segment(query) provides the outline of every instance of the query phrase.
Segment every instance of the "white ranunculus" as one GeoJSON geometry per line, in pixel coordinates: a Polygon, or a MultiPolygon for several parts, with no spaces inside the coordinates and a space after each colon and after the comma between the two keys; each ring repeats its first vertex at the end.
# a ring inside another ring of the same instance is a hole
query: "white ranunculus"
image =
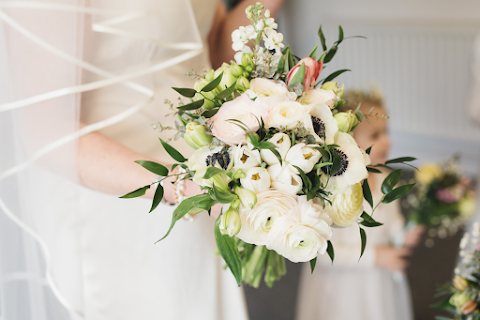
{"type": "Polygon", "coordinates": [[[244,145],[242,146],[240,145],[235,148],[233,159],[234,166],[233,164],[234,171],[241,169],[246,172],[251,168],[254,167],[260,166],[262,162],[259,150],[252,150],[251,145],[244,145]]]}
{"type": "Polygon", "coordinates": [[[330,144],[334,138],[335,135],[338,130],[337,122],[333,116],[332,112],[329,107],[325,104],[321,103],[317,103],[305,106],[307,109],[307,115],[304,120],[305,128],[311,132],[315,139],[318,143],[326,143],[330,144]]]}
{"type": "Polygon", "coordinates": [[[338,99],[337,95],[335,94],[333,90],[314,89],[305,91],[302,95],[298,100],[301,103],[306,105],[311,104],[320,103],[328,105],[330,109],[333,108],[338,99]]]}
{"type": "Polygon", "coordinates": [[[256,102],[267,106],[271,109],[278,104],[284,101],[295,101],[296,97],[295,93],[289,91],[287,86],[284,81],[271,80],[263,78],[256,78],[250,81],[250,89],[245,92],[251,99],[256,98],[256,102]]]}
{"type": "Polygon", "coordinates": [[[303,185],[302,179],[299,175],[294,173],[286,163],[282,164],[278,163],[268,167],[267,170],[269,172],[271,181],[271,186],[275,189],[284,191],[294,195],[298,193],[302,189],[303,185]]]}
{"type": "Polygon", "coordinates": [[[305,107],[299,103],[294,101],[284,101],[275,106],[270,112],[269,116],[267,117],[266,126],[267,128],[271,127],[278,128],[294,129],[298,123],[302,123],[305,119],[308,113],[305,107]]]}
{"type": "Polygon", "coordinates": [[[290,194],[283,191],[275,190],[267,190],[257,194],[257,202],[253,208],[251,209],[247,207],[240,206],[240,215],[242,227],[237,237],[245,242],[257,245],[265,245],[269,232],[277,218],[283,216],[297,204],[296,196],[290,194]]]}
{"type": "MultiPolygon", "coordinates": [[[[285,157],[291,146],[291,141],[288,135],[284,133],[277,133],[271,137],[268,141],[274,144],[281,157],[282,161],[285,160],[285,157]]],[[[266,162],[269,165],[273,165],[280,162],[278,158],[271,150],[267,149],[261,149],[260,153],[262,160],[266,162]]]]}
{"type": "Polygon", "coordinates": [[[359,219],[363,212],[363,192],[361,182],[348,187],[341,193],[336,193],[329,198],[331,205],[326,201],[325,209],[331,218],[334,225],[341,227],[349,227],[359,219]]]}
{"type": "Polygon", "coordinates": [[[314,148],[319,146],[317,145],[307,145],[304,143],[300,143],[293,146],[288,152],[285,158],[286,163],[290,165],[293,172],[299,174],[298,170],[294,166],[298,167],[304,171],[304,173],[309,173],[318,162],[321,157],[321,153],[314,148]]]}
{"type": "Polygon", "coordinates": [[[298,196],[298,204],[285,215],[277,219],[272,227],[268,236],[266,245],[268,249],[273,250],[293,262],[306,262],[314,258],[319,254],[324,254],[328,246],[327,241],[331,239],[332,233],[331,226],[331,220],[327,214],[321,211],[320,207],[314,204],[312,200],[307,201],[306,196],[298,196]]]}
{"type": "Polygon", "coordinates": [[[257,193],[264,191],[270,188],[270,177],[268,172],[266,169],[259,167],[251,167],[246,173],[246,177],[240,180],[242,186],[247,189],[257,193]]]}

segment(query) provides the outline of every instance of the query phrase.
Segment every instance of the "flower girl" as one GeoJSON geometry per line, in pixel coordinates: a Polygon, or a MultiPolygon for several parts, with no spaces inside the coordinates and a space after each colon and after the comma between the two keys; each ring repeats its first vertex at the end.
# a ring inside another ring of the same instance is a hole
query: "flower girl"
{"type": "MultiPolygon", "coordinates": [[[[388,204],[379,204],[372,217],[384,223],[382,227],[369,229],[367,245],[364,255],[358,262],[358,251],[361,245],[360,238],[348,228],[338,229],[332,239],[335,244],[335,257],[333,265],[327,257],[319,257],[316,268],[311,276],[310,267],[306,266],[302,271],[297,309],[297,320],[311,320],[316,319],[343,320],[347,319],[364,320],[406,320],[413,319],[409,290],[405,277],[400,276],[408,265],[404,258],[410,254],[411,247],[417,244],[421,230],[417,229],[405,234],[405,247],[397,247],[393,245],[394,239],[403,233],[404,221],[398,202],[388,204]]],[[[370,155],[372,165],[385,162],[390,146],[386,117],[381,117],[386,113],[381,96],[374,89],[370,92],[356,91],[347,92],[344,97],[346,101],[345,109],[354,111],[361,102],[360,110],[365,114],[370,114],[368,123],[362,121],[355,130],[355,139],[361,148],[366,149],[373,145],[370,155]]],[[[380,189],[384,174],[370,174],[368,180],[372,192],[374,203],[378,203],[382,195],[380,189]]],[[[363,206],[366,208],[370,205],[365,201],[363,206]]]]}

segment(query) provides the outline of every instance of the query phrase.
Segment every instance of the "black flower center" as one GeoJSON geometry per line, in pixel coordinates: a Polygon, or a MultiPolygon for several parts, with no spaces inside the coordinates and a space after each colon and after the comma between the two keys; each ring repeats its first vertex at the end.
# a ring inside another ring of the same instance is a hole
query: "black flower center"
{"type": "MultiPolygon", "coordinates": [[[[340,159],[340,167],[336,173],[332,176],[339,176],[341,175],[347,170],[349,162],[347,155],[342,151],[336,148],[334,149],[338,155],[340,159]]],[[[321,168],[324,173],[327,174],[332,170],[332,165],[328,166],[325,166],[321,168]]]]}
{"type": "Polygon", "coordinates": [[[222,151],[224,152],[219,152],[215,153],[212,155],[208,155],[206,159],[206,165],[209,166],[213,166],[217,165],[221,168],[225,170],[227,170],[228,166],[230,162],[230,156],[228,152],[226,151],[222,151]]]}
{"type": "Polygon", "coordinates": [[[313,126],[314,131],[317,135],[323,139],[325,136],[325,125],[323,121],[317,117],[313,116],[311,116],[311,118],[313,126]]]}

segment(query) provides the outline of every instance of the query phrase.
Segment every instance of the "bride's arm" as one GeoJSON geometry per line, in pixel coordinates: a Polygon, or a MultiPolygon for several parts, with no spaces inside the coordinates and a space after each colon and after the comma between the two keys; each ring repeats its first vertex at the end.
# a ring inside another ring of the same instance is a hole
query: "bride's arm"
{"type": "MultiPolygon", "coordinates": [[[[231,33],[240,26],[245,26],[251,23],[250,22],[245,15],[245,10],[249,5],[253,5],[259,0],[245,0],[241,2],[233,9],[227,13],[225,6],[221,0],[218,0],[214,19],[208,39],[208,43],[210,51],[210,60],[214,68],[219,67],[224,62],[228,62],[233,59],[235,53],[231,47],[232,42],[231,37],[231,33]]],[[[269,9],[274,18],[283,4],[284,0],[261,0],[266,9],[269,9]]]]}

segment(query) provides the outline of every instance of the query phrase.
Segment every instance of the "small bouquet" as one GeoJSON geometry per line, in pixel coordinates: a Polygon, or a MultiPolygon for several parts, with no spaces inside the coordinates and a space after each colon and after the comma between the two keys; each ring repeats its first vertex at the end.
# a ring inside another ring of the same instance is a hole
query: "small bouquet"
{"type": "Polygon", "coordinates": [[[412,193],[406,198],[407,211],[409,211],[411,223],[424,225],[428,230],[427,246],[433,245],[433,237],[443,238],[454,235],[467,221],[470,216],[475,212],[476,206],[471,180],[461,175],[458,164],[458,158],[454,158],[441,165],[433,164],[424,164],[415,174],[415,180],[418,182],[412,193]]]}
{"type": "MultiPolygon", "coordinates": [[[[309,262],[313,270],[318,255],[327,252],[333,262],[332,227],[349,227],[355,224],[361,240],[360,257],[365,249],[366,235],[364,228],[380,226],[363,208],[363,198],[374,208],[371,192],[367,180],[368,172],[381,173],[376,167],[415,160],[409,156],[370,166],[369,149],[361,151],[351,133],[361,120],[372,115],[363,113],[358,109],[354,112],[342,112],[344,86],[331,81],[346,70],[337,70],[321,80],[320,75],[326,64],[333,58],[344,38],[343,28],[339,27],[339,39],[328,49],[321,27],[319,33],[323,50],[320,54],[317,45],[307,57],[299,59],[282,42],[284,37],[275,30],[278,26],[259,2],[245,11],[252,24],[235,30],[232,34],[236,62],[224,63],[218,70],[209,70],[202,76],[195,74],[197,80],[193,88],[172,88],[188,100],[174,109],[178,118],[176,139],[183,138],[196,151],[188,160],[169,144],[162,140],[163,147],[177,162],[170,171],[160,164],[147,161],[137,161],[145,168],[163,177],[174,175],[179,183],[190,178],[206,192],[182,200],[174,211],[168,235],[177,221],[183,217],[210,210],[215,204],[223,204],[223,212],[217,219],[214,230],[218,250],[239,284],[244,283],[257,287],[265,270],[265,282],[269,287],[285,273],[285,257],[293,262],[309,262]]],[[[392,202],[409,191],[414,184],[397,186],[401,172],[395,169],[382,183],[383,203],[392,202]]],[[[157,181],[157,189],[153,200],[152,211],[160,202],[163,195],[163,186],[157,181]]],[[[129,198],[143,195],[151,184],[123,196],[129,198]]]]}
{"type": "Polygon", "coordinates": [[[432,306],[435,308],[442,309],[448,311],[454,315],[453,318],[437,316],[436,320],[480,320],[480,310],[479,306],[480,300],[480,238],[480,225],[477,221],[473,226],[472,233],[465,233],[460,243],[460,261],[455,270],[455,274],[452,282],[445,285],[438,290],[438,296],[445,296],[443,300],[432,306]]]}

